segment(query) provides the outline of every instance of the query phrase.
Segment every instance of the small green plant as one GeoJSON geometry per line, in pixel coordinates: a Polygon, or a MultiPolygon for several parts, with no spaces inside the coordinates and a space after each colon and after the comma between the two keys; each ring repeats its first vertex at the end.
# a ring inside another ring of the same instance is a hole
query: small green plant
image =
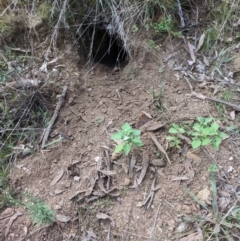
{"type": "Polygon", "coordinates": [[[181,140],[181,135],[185,133],[187,133],[187,134],[191,139],[192,148],[196,149],[197,148],[202,146],[211,145],[214,149],[219,150],[219,147],[223,139],[227,137],[227,134],[224,133],[219,131],[219,125],[214,121],[212,117],[198,117],[196,123],[189,127],[185,125],[184,128],[174,123],[170,129],[169,128],[169,133],[173,135],[167,137],[166,139],[170,142],[172,147],[175,147],[180,148],[181,140]],[[184,131],[187,127],[188,131],[184,131]]]}
{"type": "Polygon", "coordinates": [[[155,23],[154,26],[154,30],[157,32],[168,32],[172,31],[173,27],[174,27],[174,23],[171,15],[167,16],[169,17],[163,19],[160,23],[155,23]]]}
{"type": "Polygon", "coordinates": [[[190,135],[193,137],[192,142],[192,146],[194,149],[199,147],[201,146],[205,146],[211,144],[211,145],[214,149],[219,150],[219,147],[223,139],[227,137],[227,134],[224,133],[219,131],[219,125],[214,121],[212,117],[208,117],[204,118],[202,117],[198,117],[196,122],[193,126],[193,131],[190,132],[190,135]]]}
{"type": "Polygon", "coordinates": [[[114,152],[117,153],[124,151],[125,155],[128,155],[130,152],[132,148],[132,145],[139,147],[143,146],[143,144],[139,137],[141,135],[141,131],[137,129],[133,129],[129,124],[130,123],[124,123],[121,128],[121,131],[118,132],[112,135],[111,138],[113,140],[120,141],[120,142],[116,147],[114,152]]]}
{"type": "Polygon", "coordinates": [[[28,194],[25,194],[28,199],[25,205],[27,209],[28,214],[30,215],[33,221],[36,225],[47,224],[52,224],[55,220],[55,212],[40,199],[36,199],[32,194],[26,193],[28,194]]]}
{"type": "Polygon", "coordinates": [[[170,134],[174,134],[177,136],[167,136],[167,138],[166,138],[170,143],[172,147],[175,147],[180,148],[181,140],[177,135],[185,133],[185,132],[184,128],[183,128],[178,125],[174,123],[170,129],[169,128],[169,132],[170,134]]]}
{"type": "Polygon", "coordinates": [[[173,147],[182,148],[180,146],[181,142],[180,138],[179,138],[175,136],[167,136],[167,138],[166,138],[170,143],[171,147],[173,147]]]}
{"type": "Polygon", "coordinates": [[[154,49],[155,50],[159,50],[159,46],[156,44],[154,40],[149,40],[149,43],[150,47],[154,49]]]}
{"type": "Polygon", "coordinates": [[[133,33],[136,33],[139,29],[137,25],[135,23],[132,28],[133,33]]]}

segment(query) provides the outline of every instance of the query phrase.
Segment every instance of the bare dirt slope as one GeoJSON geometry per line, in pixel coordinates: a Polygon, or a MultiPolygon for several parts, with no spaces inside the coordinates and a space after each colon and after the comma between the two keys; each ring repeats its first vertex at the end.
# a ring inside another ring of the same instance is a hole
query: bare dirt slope
{"type": "MultiPolygon", "coordinates": [[[[183,217],[192,217],[201,212],[201,208],[188,194],[183,187],[186,186],[195,194],[202,190],[210,190],[210,180],[207,168],[216,161],[220,169],[219,175],[222,179],[219,189],[229,193],[232,199],[235,199],[234,192],[226,191],[226,186],[231,185],[235,191],[238,185],[237,180],[240,170],[239,162],[231,138],[224,140],[219,152],[214,151],[211,147],[207,147],[205,151],[200,149],[193,152],[187,142],[183,143],[181,149],[171,148],[166,140],[167,132],[170,125],[183,120],[190,124],[199,116],[217,116],[218,114],[214,103],[197,99],[191,96],[190,86],[180,72],[172,70],[174,67],[182,65],[189,57],[180,43],[175,50],[172,44],[162,46],[158,51],[150,50],[141,46],[137,47],[133,58],[126,67],[118,72],[100,64],[88,73],[79,65],[78,56],[73,52],[66,55],[64,60],[60,60],[58,64],[64,65],[58,78],[58,85],[67,84],[68,90],[64,105],[61,109],[52,137],[65,136],[63,140],[25,158],[18,160],[11,174],[11,181],[22,191],[29,190],[37,197],[41,198],[61,216],[57,216],[57,221],[50,227],[35,227],[24,209],[16,206],[8,209],[1,215],[11,214],[17,211],[22,213],[9,227],[9,234],[4,240],[4,235],[9,219],[3,219],[0,226],[3,240],[13,241],[20,240],[97,240],[101,241],[110,240],[179,240],[182,235],[178,232],[183,217]],[[131,152],[136,160],[133,170],[133,174],[129,173],[129,159],[122,155],[112,158],[115,143],[109,137],[119,129],[123,123],[128,122],[136,126],[146,117],[143,113],[149,113],[152,118],[149,128],[156,124],[165,124],[161,128],[151,131],[167,152],[172,165],[170,165],[157,148],[150,137],[147,130],[143,130],[141,138],[145,146],[131,152]],[[141,172],[143,158],[149,159],[149,165],[145,176],[141,184],[136,187],[136,181],[141,172]],[[153,160],[159,157],[163,159],[159,168],[153,160]],[[107,172],[107,160],[110,159],[112,173],[107,172]],[[152,203],[146,200],[151,191],[153,198],[152,203]],[[109,189],[107,188],[108,176],[110,177],[109,189]]],[[[211,96],[214,90],[208,86],[213,83],[205,85],[190,81],[195,91],[211,96]]],[[[198,231],[189,224],[184,231],[190,234],[198,231]]],[[[235,140],[234,145],[238,146],[240,140],[235,140]]]]}

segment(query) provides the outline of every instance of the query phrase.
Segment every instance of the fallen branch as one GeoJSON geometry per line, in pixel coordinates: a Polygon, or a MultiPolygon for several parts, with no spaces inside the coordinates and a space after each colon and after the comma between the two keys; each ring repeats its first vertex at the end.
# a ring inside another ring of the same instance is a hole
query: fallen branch
{"type": "Polygon", "coordinates": [[[200,99],[204,100],[206,99],[220,103],[228,106],[231,107],[237,111],[240,111],[240,107],[239,105],[224,101],[214,98],[208,97],[200,93],[192,92],[192,96],[193,96],[200,99]]]}
{"type": "Polygon", "coordinates": [[[45,146],[48,139],[48,137],[53,126],[56,120],[60,109],[63,102],[63,100],[65,97],[67,90],[67,86],[64,86],[63,89],[61,96],[59,97],[59,101],[56,107],[53,115],[47,128],[43,134],[43,139],[41,147],[43,149],[45,146]]]}
{"type": "Polygon", "coordinates": [[[171,162],[166,152],[162,146],[157,140],[156,136],[152,133],[149,132],[148,134],[153,141],[155,145],[156,145],[160,152],[162,152],[165,156],[170,165],[171,165],[171,162]]]}

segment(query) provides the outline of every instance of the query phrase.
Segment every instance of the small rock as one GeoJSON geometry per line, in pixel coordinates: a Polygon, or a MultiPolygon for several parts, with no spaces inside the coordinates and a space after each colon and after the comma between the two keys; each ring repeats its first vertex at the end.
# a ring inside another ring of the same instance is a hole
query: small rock
{"type": "Polygon", "coordinates": [[[147,218],[150,218],[148,219],[152,218],[152,215],[151,214],[147,214],[147,218]]]}
{"type": "Polygon", "coordinates": [[[212,200],[211,192],[208,188],[204,188],[204,189],[198,192],[197,195],[198,199],[199,199],[204,202],[208,204],[209,205],[211,205],[211,198],[212,200]]]}
{"type": "Polygon", "coordinates": [[[70,188],[71,186],[71,182],[70,181],[65,184],[65,188],[70,188]]]}
{"type": "Polygon", "coordinates": [[[181,223],[180,224],[177,229],[177,232],[181,233],[186,231],[188,229],[189,225],[189,224],[183,222],[181,223]]]}
{"type": "Polygon", "coordinates": [[[53,209],[57,210],[61,210],[59,209],[63,208],[59,205],[55,205],[54,204],[53,209]]]}
{"type": "Polygon", "coordinates": [[[182,211],[186,214],[191,214],[192,212],[191,208],[190,207],[186,205],[182,205],[182,211]]]}
{"type": "Polygon", "coordinates": [[[176,112],[177,111],[177,107],[176,106],[172,106],[171,108],[170,106],[170,110],[173,112],[176,112]]]}
{"type": "Polygon", "coordinates": [[[69,106],[70,105],[73,105],[74,103],[74,98],[72,97],[70,97],[68,101],[69,106]]]}
{"type": "Polygon", "coordinates": [[[172,218],[172,220],[170,220],[167,222],[169,226],[169,228],[168,226],[169,231],[173,231],[175,227],[175,222],[172,218]]]}
{"type": "Polygon", "coordinates": [[[71,220],[71,217],[59,214],[57,214],[56,217],[57,220],[61,222],[65,223],[71,220]]]}
{"type": "Polygon", "coordinates": [[[62,193],[64,191],[62,190],[58,190],[58,189],[53,192],[57,195],[62,193]]]}
{"type": "Polygon", "coordinates": [[[160,167],[165,167],[166,163],[165,160],[161,159],[155,159],[151,161],[152,165],[160,167]]]}
{"type": "Polygon", "coordinates": [[[131,184],[131,180],[129,178],[125,178],[124,180],[124,184],[122,185],[127,186],[131,184]]]}

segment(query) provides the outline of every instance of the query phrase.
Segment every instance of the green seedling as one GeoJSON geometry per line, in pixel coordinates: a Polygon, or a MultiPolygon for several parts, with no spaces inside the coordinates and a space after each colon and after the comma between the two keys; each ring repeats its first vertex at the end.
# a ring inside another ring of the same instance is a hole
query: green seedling
{"type": "Polygon", "coordinates": [[[214,149],[219,150],[219,147],[223,139],[227,137],[227,134],[224,133],[219,131],[219,125],[210,117],[202,118],[204,117],[198,117],[196,122],[193,126],[193,131],[190,132],[190,135],[193,137],[192,142],[192,147],[195,149],[201,146],[205,146],[211,144],[211,145],[214,149]]]}
{"type": "Polygon", "coordinates": [[[170,14],[168,17],[163,19],[160,23],[155,23],[154,26],[154,30],[157,32],[168,32],[172,30],[174,26],[174,21],[173,23],[172,17],[170,14]]]}
{"type": "Polygon", "coordinates": [[[170,143],[172,147],[175,147],[180,148],[181,140],[178,136],[180,134],[186,133],[185,132],[184,128],[183,128],[178,125],[174,123],[170,129],[169,128],[169,133],[172,134],[176,135],[174,136],[167,136],[167,138],[166,138],[170,143]]]}
{"type": "Polygon", "coordinates": [[[154,40],[149,40],[149,46],[155,50],[159,50],[159,47],[154,40]]]}
{"type": "Polygon", "coordinates": [[[135,23],[132,28],[133,33],[136,33],[139,29],[137,25],[135,23]]]}
{"type": "Polygon", "coordinates": [[[125,155],[128,155],[130,152],[132,148],[132,145],[139,147],[143,146],[143,144],[139,136],[141,135],[141,131],[137,129],[133,129],[129,124],[130,123],[124,123],[121,128],[121,131],[118,132],[112,135],[111,138],[113,140],[120,141],[120,142],[116,147],[114,152],[117,153],[124,151],[125,155]]]}
{"type": "Polygon", "coordinates": [[[180,138],[173,136],[166,136],[168,137],[165,139],[169,141],[171,146],[173,147],[182,148],[180,146],[181,142],[180,138]]]}
{"type": "Polygon", "coordinates": [[[55,220],[55,212],[40,199],[36,199],[32,194],[26,194],[26,196],[28,199],[25,205],[26,205],[27,211],[28,213],[31,217],[33,221],[36,225],[47,224],[52,224],[55,220]]]}

